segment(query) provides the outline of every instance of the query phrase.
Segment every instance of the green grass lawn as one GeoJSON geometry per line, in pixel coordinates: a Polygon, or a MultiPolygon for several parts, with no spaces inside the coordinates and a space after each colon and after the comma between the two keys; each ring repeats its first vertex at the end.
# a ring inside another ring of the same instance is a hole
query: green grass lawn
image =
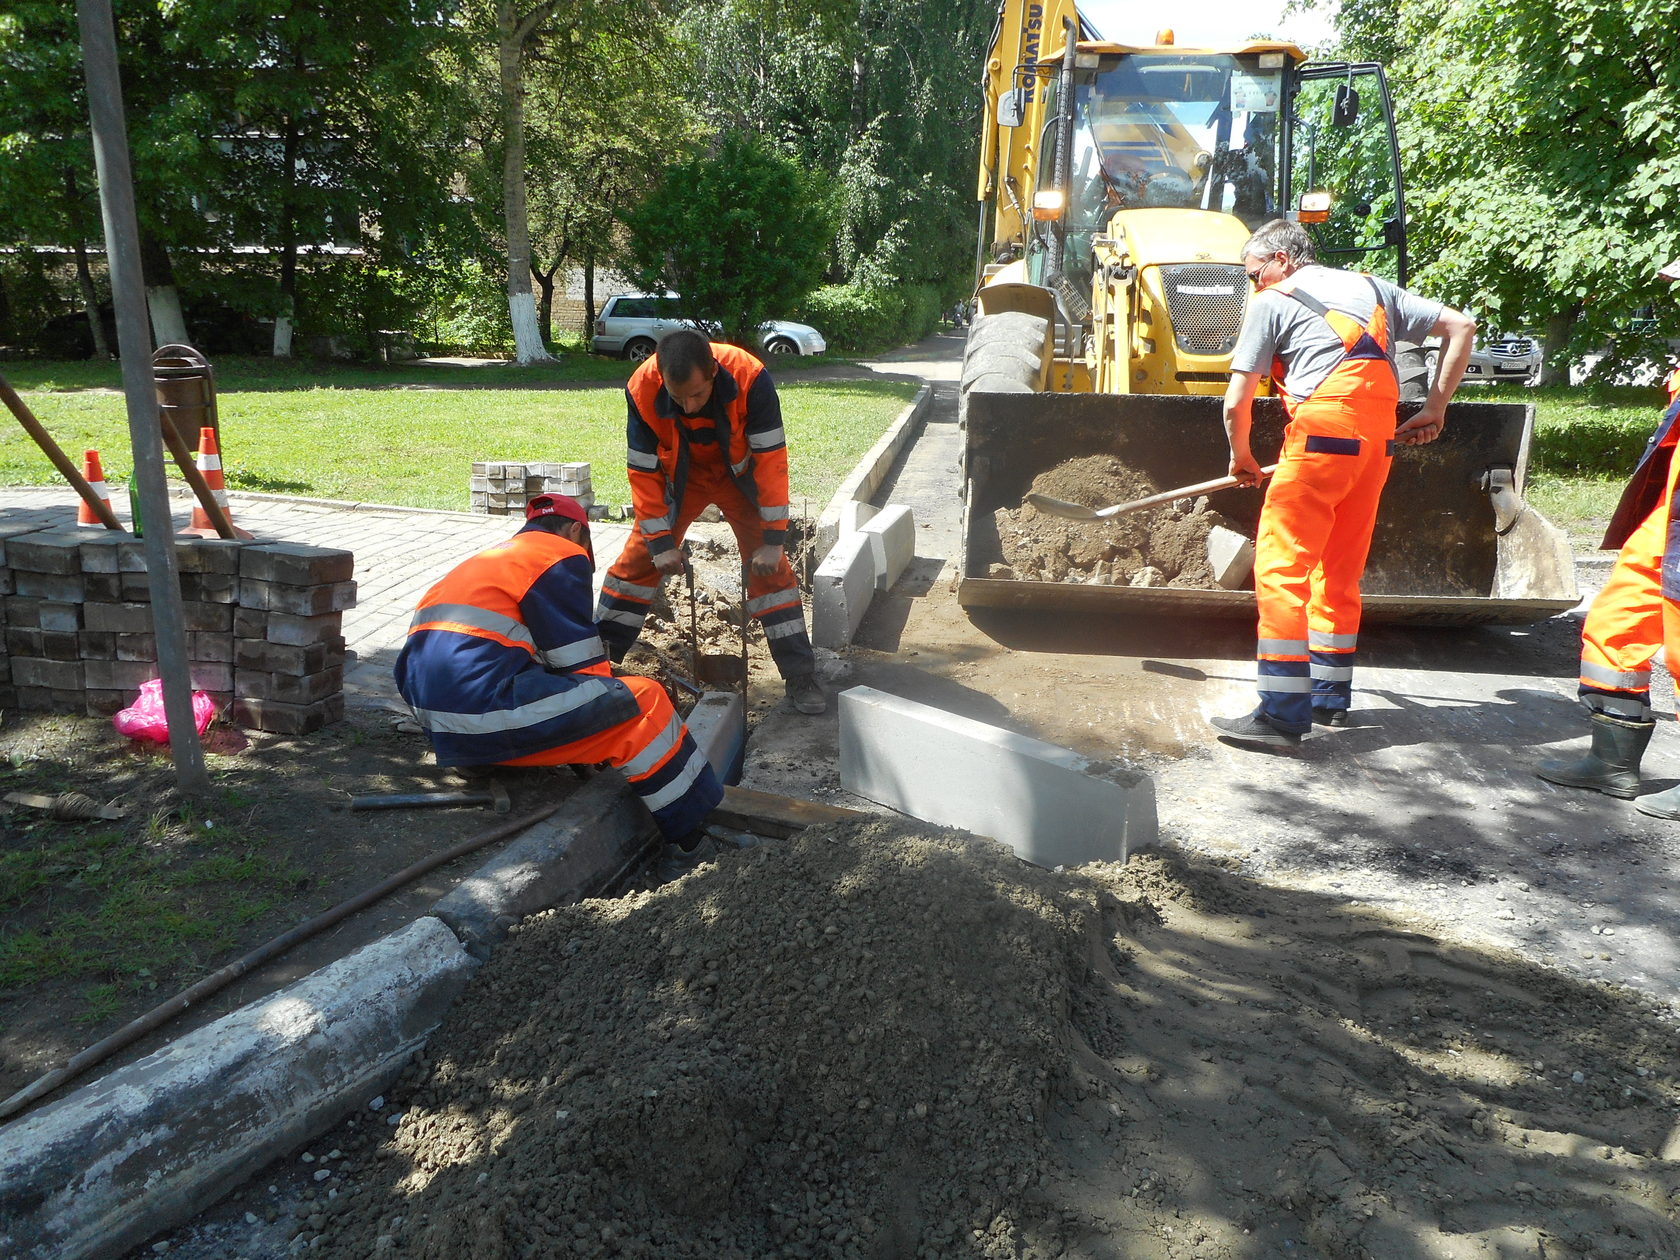
{"type": "MultiPolygon", "coordinates": [[[[621,385],[630,365],[591,356],[571,356],[608,379],[598,387],[531,389],[530,384],[571,379],[542,373],[584,370],[569,359],[553,369],[400,367],[391,369],[283,364],[262,360],[232,360],[216,368],[225,477],[230,488],[346,500],[466,510],[470,467],[474,459],[589,462],[598,499],[628,503],[625,463],[625,404],[621,385]]],[[[792,499],[820,506],[915,393],[911,384],[876,381],[801,383],[796,372],[778,374],[790,452],[792,499]]],[[[75,458],[83,448],[98,448],[109,482],[125,483],[132,469],[124,404],[114,364],[17,363],[0,368],[59,444],[75,458]]],[[[49,484],[57,479],[50,464],[18,426],[0,428],[0,485],[49,484]]]]}

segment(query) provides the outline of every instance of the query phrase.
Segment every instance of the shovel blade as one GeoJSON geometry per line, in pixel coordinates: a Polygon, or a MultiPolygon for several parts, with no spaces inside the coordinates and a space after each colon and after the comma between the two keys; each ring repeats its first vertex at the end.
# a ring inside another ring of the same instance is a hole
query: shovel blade
{"type": "Polygon", "coordinates": [[[738,656],[714,654],[700,654],[696,660],[696,674],[701,683],[737,685],[745,681],[745,670],[743,661],[738,656]]]}
{"type": "Polygon", "coordinates": [[[1025,496],[1025,501],[1042,512],[1066,519],[1081,520],[1093,520],[1102,518],[1098,511],[1087,506],[1062,500],[1032,491],[1025,496]]]}

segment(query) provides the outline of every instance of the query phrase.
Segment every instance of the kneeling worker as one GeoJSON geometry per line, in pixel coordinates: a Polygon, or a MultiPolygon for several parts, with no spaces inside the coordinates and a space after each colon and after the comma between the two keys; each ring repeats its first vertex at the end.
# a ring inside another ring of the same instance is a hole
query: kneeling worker
{"type": "Polygon", "coordinates": [[[665,838],[685,851],[697,847],[706,815],[722,800],[722,787],[657,681],[638,677],[614,678],[591,613],[593,558],[586,511],[572,498],[548,493],[529,500],[525,526],[510,539],[459,564],[423,596],[395,666],[396,685],[430,738],[440,766],[536,766],[607,763],[621,770],[651,812],[665,838]]]}

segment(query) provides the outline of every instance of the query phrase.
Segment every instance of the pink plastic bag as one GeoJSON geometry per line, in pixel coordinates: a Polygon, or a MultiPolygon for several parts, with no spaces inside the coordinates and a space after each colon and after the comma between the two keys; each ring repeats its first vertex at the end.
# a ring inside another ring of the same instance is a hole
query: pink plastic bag
{"type": "MultiPolygon", "coordinates": [[[[115,715],[112,722],[119,733],[129,737],[167,744],[169,737],[162,692],[162,681],[152,678],[141,685],[136,702],[115,715]]],[[[193,691],[191,698],[195,725],[201,737],[215,716],[215,706],[209,695],[201,691],[193,691]]]]}

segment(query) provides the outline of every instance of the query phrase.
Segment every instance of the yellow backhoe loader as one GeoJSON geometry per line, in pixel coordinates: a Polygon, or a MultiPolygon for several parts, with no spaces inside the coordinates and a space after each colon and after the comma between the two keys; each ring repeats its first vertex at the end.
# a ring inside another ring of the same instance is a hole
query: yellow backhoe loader
{"type": "MultiPolygon", "coordinates": [[[[1227,460],[1219,406],[1249,291],[1239,251],[1254,228],[1277,216],[1298,219],[1314,234],[1321,261],[1407,282],[1406,214],[1390,94],[1380,65],[1312,62],[1291,43],[1261,42],[1218,48],[1179,47],[1167,31],[1146,47],[1105,42],[1071,3],[1003,0],[985,71],[975,320],[965,354],[962,384],[967,509],[959,599],[966,605],[1108,608],[1151,613],[1248,616],[1253,595],[1239,590],[1111,586],[998,578],[997,508],[1017,506],[1039,473],[1077,456],[1109,452],[1162,488],[1218,477],[1227,460]]],[[[1453,403],[1441,441],[1400,451],[1386,492],[1365,583],[1368,620],[1446,624],[1531,621],[1574,605],[1578,597],[1566,539],[1522,497],[1534,413],[1531,404],[1453,403]]],[[[1253,451],[1264,464],[1275,458],[1285,418],[1275,398],[1257,400],[1253,451]]],[[[1404,416],[1427,390],[1427,361],[1417,347],[1397,347],[1404,416]]],[[[1219,510],[1252,528],[1260,498],[1223,495],[1219,510]]]]}

